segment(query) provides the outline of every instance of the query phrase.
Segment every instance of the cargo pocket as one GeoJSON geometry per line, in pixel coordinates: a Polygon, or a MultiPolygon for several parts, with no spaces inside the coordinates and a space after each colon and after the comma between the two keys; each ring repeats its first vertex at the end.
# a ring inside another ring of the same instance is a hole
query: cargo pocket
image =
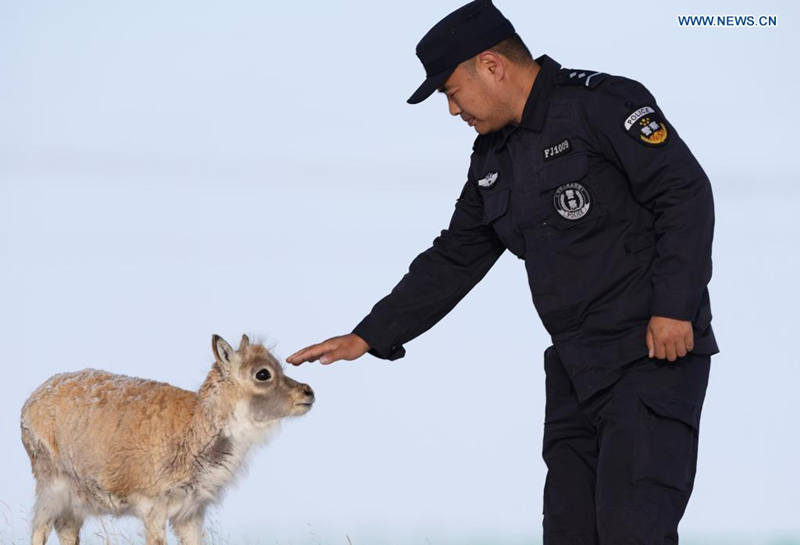
{"type": "Polygon", "coordinates": [[[696,469],[699,429],[699,423],[701,408],[699,404],[667,397],[640,395],[639,418],[634,446],[632,479],[634,484],[648,483],[673,489],[688,495],[692,490],[696,469]]]}

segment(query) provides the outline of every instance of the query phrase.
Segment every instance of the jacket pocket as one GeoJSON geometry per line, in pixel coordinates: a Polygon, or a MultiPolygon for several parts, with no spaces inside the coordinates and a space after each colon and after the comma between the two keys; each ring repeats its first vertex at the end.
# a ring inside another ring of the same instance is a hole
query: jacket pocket
{"type": "Polygon", "coordinates": [[[646,483],[673,489],[688,496],[692,489],[696,470],[701,405],[675,398],[649,395],[640,395],[638,423],[634,445],[632,476],[634,484],[646,483]]]}
{"type": "Polygon", "coordinates": [[[593,223],[605,214],[606,210],[598,196],[598,184],[588,176],[589,161],[586,153],[574,153],[555,160],[541,169],[539,192],[543,214],[539,221],[540,225],[563,230],[593,223]]]}
{"type": "Polygon", "coordinates": [[[506,187],[495,191],[487,191],[483,193],[483,223],[488,224],[505,214],[508,208],[509,194],[509,188],[506,187]]]}
{"type": "Polygon", "coordinates": [[[585,177],[588,171],[588,158],[586,152],[575,152],[545,165],[541,170],[541,178],[540,191],[545,192],[555,188],[562,184],[577,181],[585,177]]]}

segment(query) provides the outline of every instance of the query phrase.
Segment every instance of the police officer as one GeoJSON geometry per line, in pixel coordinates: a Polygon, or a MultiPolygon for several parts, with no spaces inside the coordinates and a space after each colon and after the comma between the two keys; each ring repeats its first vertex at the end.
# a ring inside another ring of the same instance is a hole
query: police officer
{"type": "Polygon", "coordinates": [[[677,544],[677,528],[694,485],[700,418],[712,354],[719,352],[712,329],[708,288],[714,220],[712,192],[706,174],[647,89],[638,81],[593,70],[565,69],[545,54],[534,60],[510,23],[489,0],[474,0],[446,16],[421,39],[416,50],[428,76],[407,102],[418,103],[437,90],[446,95],[451,115],[457,115],[477,131],[466,181],[449,224],[426,250],[413,260],[406,275],[350,333],[305,348],[288,357],[288,362],[353,360],[366,352],[391,361],[405,355],[403,344],[429,329],[453,308],[486,273],[506,249],[525,261],[533,303],[554,344],[545,349],[546,400],[543,454],[548,470],[544,488],[544,545],[581,544],[677,544]]]}

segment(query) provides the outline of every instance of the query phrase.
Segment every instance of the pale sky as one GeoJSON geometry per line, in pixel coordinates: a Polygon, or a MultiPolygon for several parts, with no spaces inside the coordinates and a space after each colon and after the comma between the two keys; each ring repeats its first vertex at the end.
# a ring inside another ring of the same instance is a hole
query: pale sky
{"type": "MultiPolygon", "coordinates": [[[[415,107],[404,102],[424,77],[413,47],[430,26],[461,3],[414,0],[393,5],[379,2],[110,2],[0,2],[0,262],[0,328],[5,354],[5,380],[0,381],[0,436],[5,454],[0,476],[0,542],[26,542],[34,482],[19,435],[19,409],[34,387],[56,372],[93,367],[198,388],[213,361],[209,340],[215,332],[235,343],[243,333],[264,337],[281,359],[307,344],[348,332],[405,273],[410,262],[446,226],[465,178],[474,131],[450,115],[440,94],[415,107]]],[[[546,52],[562,65],[628,76],[645,84],[709,175],[714,193],[716,222],[710,290],[714,327],[721,352],[715,355],[703,414],[696,488],[681,526],[682,536],[738,538],[753,544],[772,536],[800,536],[800,484],[797,391],[800,375],[796,328],[799,216],[796,97],[800,95],[794,52],[800,49],[797,5],[790,2],[540,2],[496,0],[536,56],[546,52]],[[677,15],[777,15],[777,28],[689,28],[678,26],[677,15]]],[[[498,543],[539,537],[545,466],[541,458],[544,400],[543,353],[550,341],[532,306],[523,263],[506,253],[480,284],[435,328],[406,345],[407,357],[390,363],[367,356],[353,362],[287,368],[287,374],[313,385],[319,401],[308,415],[287,424],[271,444],[256,451],[246,472],[213,512],[213,521],[234,544],[252,535],[261,543],[374,543],[441,543],[488,537],[498,543]]],[[[89,523],[83,536],[98,532],[99,524],[89,523]]]]}

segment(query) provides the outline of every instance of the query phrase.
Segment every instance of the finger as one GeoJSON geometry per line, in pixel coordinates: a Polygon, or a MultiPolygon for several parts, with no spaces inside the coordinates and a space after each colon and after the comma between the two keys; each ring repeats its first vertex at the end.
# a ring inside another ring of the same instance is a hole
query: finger
{"type": "Polygon", "coordinates": [[[304,353],[315,345],[310,345],[295,352],[286,358],[286,361],[290,363],[297,363],[301,362],[303,357],[304,353]]]}
{"type": "Polygon", "coordinates": [[[666,354],[667,358],[670,362],[674,362],[676,358],[676,343],[673,341],[671,341],[666,344],[666,354]]]}
{"type": "Polygon", "coordinates": [[[286,359],[287,362],[295,365],[299,365],[305,361],[303,357],[309,347],[306,347],[292,354],[288,357],[286,359]]]}
{"type": "Polygon", "coordinates": [[[338,344],[333,348],[325,353],[320,359],[321,363],[326,365],[346,358],[346,348],[338,344]]]}
{"type": "Polygon", "coordinates": [[[693,333],[694,332],[690,329],[688,333],[685,335],[684,340],[686,347],[687,351],[692,351],[694,347],[693,333]]]}
{"type": "Polygon", "coordinates": [[[678,357],[683,357],[685,356],[687,352],[685,343],[684,339],[679,339],[676,343],[676,353],[678,357]]]}
{"type": "Polygon", "coordinates": [[[294,365],[298,365],[302,362],[300,359],[300,355],[302,351],[298,351],[286,358],[286,362],[287,362],[294,365]]]}
{"type": "Polygon", "coordinates": [[[666,348],[664,343],[660,341],[656,340],[655,343],[655,354],[656,358],[660,359],[664,359],[666,356],[666,348]]]}
{"type": "Polygon", "coordinates": [[[654,354],[654,343],[653,336],[651,331],[648,326],[648,328],[646,334],[646,342],[648,349],[649,353],[647,357],[652,358],[654,354]]]}
{"type": "Polygon", "coordinates": [[[297,353],[295,354],[290,355],[292,356],[287,357],[285,361],[288,363],[296,366],[303,362],[298,359],[297,353]]]}
{"type": "Polygon", "coordinates": [[[333,352],[329,352],[320,357],[320,360],[319,360],[321,364],[326,365],[333,363],[338,360],[342,358],[335,356],[333,352]]]}
{"type": "Polygon", "coordinates": [[[289,363],[301,364],[299,363],[314,361],[327,351],[326,343],[319,343],[301,350],[295,355],[289,357],[294,359],[289,363]]]}

